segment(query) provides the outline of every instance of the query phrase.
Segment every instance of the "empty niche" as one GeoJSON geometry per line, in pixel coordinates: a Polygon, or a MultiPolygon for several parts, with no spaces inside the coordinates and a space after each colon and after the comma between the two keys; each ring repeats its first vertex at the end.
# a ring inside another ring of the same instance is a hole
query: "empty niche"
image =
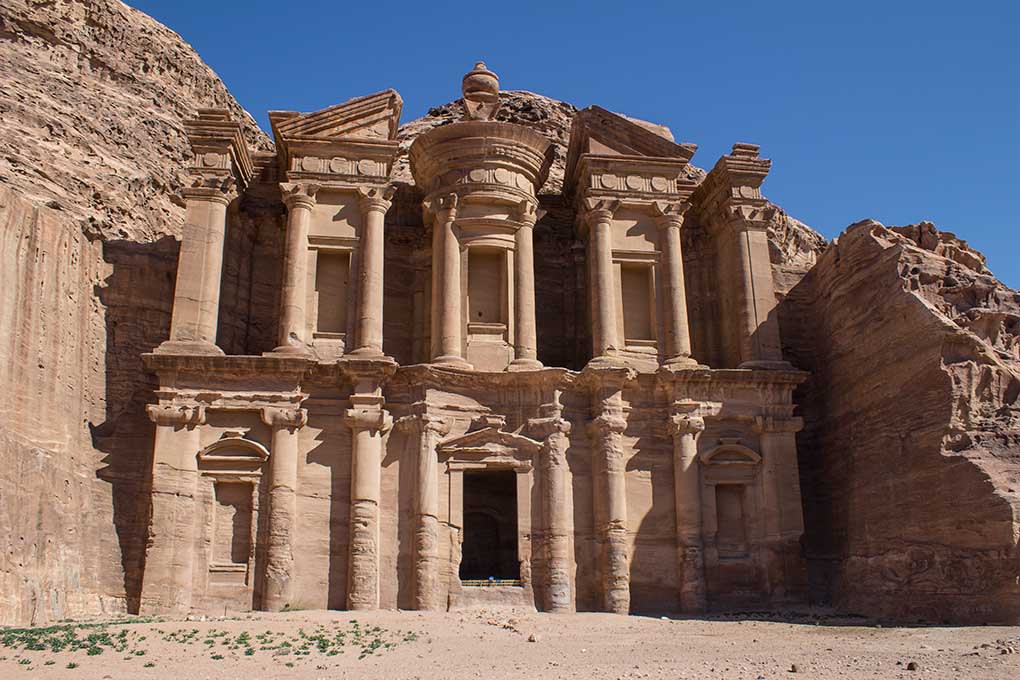
{"type": "Polygon", "coordinates": [[[345,333],[347,328],[347,308],[350,267],[350,257],[348,253],[325,250],[318,250],[315,278],[315,287],[317,302],[317,317],[316,330],[325,333],[345,333]]]}
{"type": "Polygon", "coordinates": [[[717,521],[717,546],[720,557],[742,557],[747,555],[747,545],[744,508],[744,498],[745,486],[741,484],[719,484],[715,486],[717,521]]]}
{"type": "Polygon", "coordinates": [[[470,247],[468,251],[468,278],[469,322],[476,323],[505,323],[502,306],[504,279],[505,257],[503,251],[470,247]]]}
{"type": "Polygon", "coordinates": [[[250,557],[252,545],[252,483],[217,481],[214,486],[215,501],[214,512],[214,532],[212,562],[217,565],[247,565],[250,557]]]}
{"type": "Polygon", "coordinates": [[[620,270],[623,313],[624,337],[628,345],[632,341],[654,341],[652,305],[653,298],[651,269],[648,265],[623,263],[620,270]]]}

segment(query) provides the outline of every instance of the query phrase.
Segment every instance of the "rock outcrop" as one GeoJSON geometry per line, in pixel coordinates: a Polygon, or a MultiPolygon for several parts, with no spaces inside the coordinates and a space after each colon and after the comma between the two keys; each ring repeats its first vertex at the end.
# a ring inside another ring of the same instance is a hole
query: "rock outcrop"
{"type": "Polygon", "coordinates": [[[153,387],[139,357],[167,337],[178,241],[185,213],[178,194],[185,178],[185,159],[190,152],[181,121],[200,107],[227,107],[244,125],[250,145],[263,149],[269,142],[212,72],[180,37],[151,18],[114,0],[40,2],[8,0],[0,4],[0,238],[3,296],[0,302],[0,381],[7,393],[0,432],[0,624],[37,622],[126,611],[136,590],[147,514],[144,485],[153,431],[143,410],[153,387]]]}
{"type": "Polygon", "coordinates": [[[813,563],[815,592],[845,610],[909,621],[1018,622],[1020,616],[1020,296],[989,274],[983,256],[949,233],[938,231],[930,222],[892,229],[870,220],[850,226],[790,292],[780,307],[788,360],[813,373],[797,397],[807,424],[799,439],[807,528],[805,544],[813,563]]]}

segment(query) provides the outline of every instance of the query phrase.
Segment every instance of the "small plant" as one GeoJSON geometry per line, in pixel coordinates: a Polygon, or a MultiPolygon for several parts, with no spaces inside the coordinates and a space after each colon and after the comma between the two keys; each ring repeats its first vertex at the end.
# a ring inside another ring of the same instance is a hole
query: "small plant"
{"type": "Polygon", "coordinates": [[[150,668],[155,667],[156,664],[150,660],[143,665],[146,668],[150,668]]]}
{"type": "Polygon", "coordinates": [[[23,665],[27,665],[31,664],[31,659],[27,658],[23,658],[19,659],[18,664],[23,665]]]}
{"type": "Polygon", "coordinates": [[[68,662],[65,667],[68,669],[74,669],[79,667],[79,664],[75,662],[68,662]]]}

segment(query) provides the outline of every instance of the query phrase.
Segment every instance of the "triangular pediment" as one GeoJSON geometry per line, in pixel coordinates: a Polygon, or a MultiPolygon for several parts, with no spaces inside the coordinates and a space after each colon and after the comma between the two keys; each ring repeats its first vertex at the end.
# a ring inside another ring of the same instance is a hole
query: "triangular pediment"
{"type": "Polygon", "coordinates": [[[541,444],[533,439],[516,433],[503,431],[493,427],[487,427],[443,442],[438,447],[441,452],[446,453],[458,451],[481,451],[485,450],[498,451],[513,449],[530,454],[534,453],[541,449],[541,444]]]}
{"type": "Polygon", "coordinates": [[[597,106],[592,106],[576,113],[572,126],[570,145],[571,155],[580,155],[585,154],[639,156],[690,160],[695,150],[693,145],[676,143],[662,134],[658,134],[646,127],[626,117],[609,111],[597,106]]]}
{"type": "Polygon", "coordinates": [[[315,112],[303,114],[285,111],[273,111],[268,114],[276,140],[304,139],[311,138],[332,140],[337,139],[361,139],[386,141],[395,139],[403,101],[394,89],[353,99],[315,112]]]}

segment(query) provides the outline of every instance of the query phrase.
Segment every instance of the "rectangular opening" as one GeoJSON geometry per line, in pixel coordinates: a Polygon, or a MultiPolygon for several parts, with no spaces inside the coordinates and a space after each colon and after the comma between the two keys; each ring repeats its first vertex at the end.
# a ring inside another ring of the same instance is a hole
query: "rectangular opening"
{"type": "Polygon", "coordinates": [[[518,554],[517,497],[517,474],[511,470],[467,472],[463,475],[463,501],[464,533],[459,576],[466,585],[518,585],[520,576],[518,554]]]}
{"type": "Polygon", "coordinates": [[[717,534],[717,546],[720,557],[743,557],[748,554],[746,534],[743,496],[746,486],[735,484],[720,484],[715,486],[716,492],[717,534]]]}
{"type": "Polygon", "coordinates": [[[620,270],[623,305],[623,316],[625,340],[649,341],[654,340],[652,305],[653,298],[651,284],[651,268],[647,265],[623,263],[620,270]]]}
{"type": "Polygon", "coordinates": [[[504,323],[502,305],[504,280],[505,256],[504,252],[499,250],[476,248],[468,248],[468,295],[469,323],[504,323]]]}
{"type": "Polygon", "coordinates": [[[318,250],[315,277],[315,287],[317,303],[317,317],[316,330],[325,333],[344,333],[347,329],[347,307],[350,266],[350,253],[323,250],[318,250]]]}
{"type": "Polygon", "coordinates": [[[228,482],[217,482],[214,486],[215,497],[214,518],[214,529],[212,563],[220,565],[247,565],[251,551],[252,507],[252,485],[248,483],[228,482]]]}

